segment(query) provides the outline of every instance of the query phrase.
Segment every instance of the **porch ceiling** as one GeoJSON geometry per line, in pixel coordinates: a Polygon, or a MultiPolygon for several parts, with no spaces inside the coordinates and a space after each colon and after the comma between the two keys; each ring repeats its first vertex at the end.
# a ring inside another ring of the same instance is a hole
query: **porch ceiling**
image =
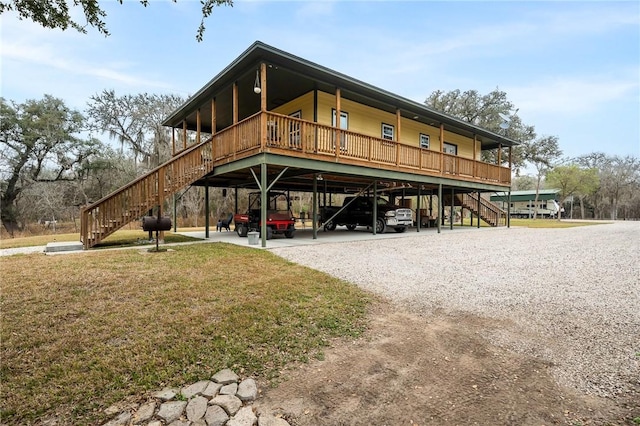
{"type": "Polygon", "coordinates": [[[434,110],[425,105],[399,96],[262,43],[256,41],[250,48],[217,75],[163,122],[163,125],[178,128],[182,127],[182,122],[186,119],[188,129],[196,131],[197,109],[201,111],[201,128],[203,132],[211,133],[212,122],[211,115],[211,100],[216,97],[216,115],[217,131],[233,124],[232,89],[234,81],[238,86],[238,116],[240,120],[260,111],[260,96],[252,92],[259,64],[263,62],[267,64],[267,109],[270,110],[290,100],[316,89],[331,94],[339,87],[343,98],[395,114],[396,110],[400,110],[401,116],[433,126],[443,125],[445,130],[471,138],[476,134],[483,150],[498,148],[499,145],[506,146],[518,145],[515,141],[434,110]]]}

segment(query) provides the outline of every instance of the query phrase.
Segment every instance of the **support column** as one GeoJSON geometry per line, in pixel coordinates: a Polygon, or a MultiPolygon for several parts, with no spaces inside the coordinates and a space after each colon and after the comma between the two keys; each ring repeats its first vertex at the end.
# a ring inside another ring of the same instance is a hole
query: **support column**
{"type": "Polygon", "coordinates": [[[177,200],[175,192],[173,195],[173,222],[174,220],[173,227],[173,232],[176,233],[177,231],[177,200]]]}
{"type": "Polygon", "coordinates": [[[451,197],[450,216],[450,230],[453,230],[454,216],[455,203],[454,194],[454,189],[452,186],[451,191],[451,197]]]}
{"type": "Polygon", "coordinates": [[[477,206],[478,216],[477,227],[480,228],[481,224],[480,225],[481,202],[481,194],[482,193],[478,192],[478,202],[477,206]]]}
{"type": "Polygon", "coordinates": [[[417,232],[420,232],[421,222],[421,216],[420,212],[421,206],[421,185],[418,185],[417,200],[417,208],[416,212],[417,212],[416,216],[417,222],[417,232]]]}
{"type": "Polygon", "coordinates": [[[208,239],[210,238],[210,216],[209,195],[209,187],[207,184],[205,187],[205,192],[204,196],[205,200],[205,238],[208,239]]]}
{"type": "Polygon", "coordinates": [[[376,235],[377,233],[376,227],[377,223],[377,180],[374,180],[373,187],[373,235],[376,235]]]}
{"type": "MultiPolygon", "coordinates": [[[[317,174],[313,173],[312,194],[312,220],[313,240],[317,239],[318,212],[318,208],[317,203],[318,205],[317,188],[317,174]]],[[[325,195],[326,198],[326,192],[325,195]]]]}
{"type": "Polygon", "coordinates": [[[267,163],[261,163],[261,174],[260,181],[261,201],[260,218],[261,227],[260,225],[261,240],[262,248],[266,247],[267,235],[267,219],[268,201],[267,192],[268,188],[267,177],[267,163]]]}
{"type": "Polygon", "coordinates": [[[439,185],[438,183],[438,196],[437,194],[438,202],[438,210],[439,214],[437,220],[437,231],[439,235],[441,232],[441,228],[443,217],[443,213],[442,215],[443,209],[442,196],[443,190],[441,182],[439,185]]]}
{"type": "Polygon", "coordinates": [[[235,204],[234,213],[237,214],[238,212],[238,188],[236,185],[234,192],[234,198],[235,204]]]}
{"type": "MultiPolygon", "coordinates": [[[[162,212],[164,199],[165,179],[165,173],[164,168],[160,168],[158,171],[158,221],[162,216],[162,212]]],[[[157,242],[164,243],[164,231],[160,231],[160,236],[157,242]]]]}
{"type": "Polygon", "coordinates": [[[507,197],[507,215],[506,222],[507,228],[510,228],[510,222],[511,202],[511,189],[509,189],[507,197]]]}

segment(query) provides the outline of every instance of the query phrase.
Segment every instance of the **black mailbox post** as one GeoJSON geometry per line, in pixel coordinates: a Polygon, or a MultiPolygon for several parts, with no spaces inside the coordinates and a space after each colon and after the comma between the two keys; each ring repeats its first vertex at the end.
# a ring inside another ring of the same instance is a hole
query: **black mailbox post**
{"type": "Polygon", "coordinates": [[[156,235],[156,251],[158,251],[158,246],[159,234],[158,236],[159,231],[169,231],[172,226],[171,218],[167,217],[162,217],[146,216],[142,218],[142,226],[143,230],[149,232],[151,238],[151,233],[155,231],[156,235]]]}

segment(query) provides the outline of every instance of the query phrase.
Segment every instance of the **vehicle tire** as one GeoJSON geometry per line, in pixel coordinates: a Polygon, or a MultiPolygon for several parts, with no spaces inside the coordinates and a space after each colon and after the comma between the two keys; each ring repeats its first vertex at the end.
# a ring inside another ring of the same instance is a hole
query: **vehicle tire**
{"type": "Polygon", "coordinates": [[[335,230],[337,225],[336,224],[334,221],[329,221],[324,224],[325,231],[326,230],[331,231],[335,230]]]}
{"type": "Polygon", "coordinates": [[[385,232],[386,228],[386,224],[383,218],[378,218],[376,222],[376,233],[378,234],[382,234],[385,232]]]}
{"type": "Polygon", "coordinates": [[[397,227],[395,228],[394,228],[396,233],[401,233],[405,232],[406,228],[407,227],[397,227]]]}
{"type": "Polygon", "coordinates": [[[295,237],[294,236],[295,229],[291,228],[284,232],[285,237],[290,239],[291,238],[295,237]]]}
{"type": "Polygon", "coordinates": [[[237,224],[235,228],[236,231],[239,237],[247,237],[248,232],[248,228],[245,225],[241,224],[237,224]]]}
{"type": "Polygon", "coordinates": [[[273,229],[271,227],[267,227],[267,238],[265,239],[269,240],[273,238],[273,229]]]}
{"type": "Polygon", "coordinates": [[[349,224],[347,225],[346,226],[349,231],[352,231],[356,229],[356,225],[352,224],[349,224]]]}

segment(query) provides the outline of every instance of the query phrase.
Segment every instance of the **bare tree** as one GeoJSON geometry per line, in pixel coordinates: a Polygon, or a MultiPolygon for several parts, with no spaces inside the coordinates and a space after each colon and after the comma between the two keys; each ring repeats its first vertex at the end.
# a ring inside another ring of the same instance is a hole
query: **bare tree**
{"type": "Polygon", "coordinates": [[[134,95],[117,96],[113,90],[106,90],[90,98],[87,114],[91,120],[92,127],[95,131],[107,133],[110,138],[119,141],[122,147],[126,147],[133,152],[136,165],[141,160],[144,164],[143,170],[152,169],[170,158],[172,149],[171,142],[171,130],[161,125],[162,121],[179,106],[183,103],[184,99],[176,95],[158,95],[145,93],[134,95]]]}

